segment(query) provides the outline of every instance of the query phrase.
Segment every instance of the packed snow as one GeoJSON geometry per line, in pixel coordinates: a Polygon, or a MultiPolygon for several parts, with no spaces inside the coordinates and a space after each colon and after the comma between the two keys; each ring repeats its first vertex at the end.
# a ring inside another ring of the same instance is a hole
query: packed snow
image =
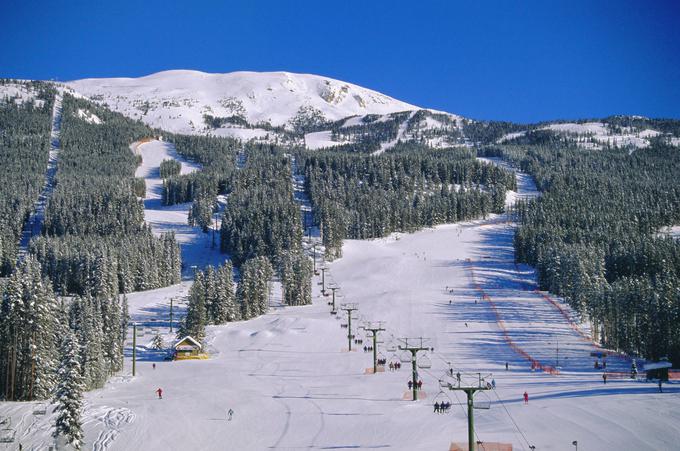
{"type": "MultiPolygon", "coordinates": [[[[477,440],[513,443],[514,449],[567,450],[576,439],[582,449],[601,450],[637,449],[674,450],[680,433],[679,386],[670,383],[661,394],[654,384],[628,379],[630,361],[615,354],[608,359],[609,381],[605,386],[589,352],[600,350],[587,339],[589,331],[562,302],[536,290],[534,272],[527,266],[514,264],[512,242],[514,226],[505,215],[496,215],[484,220],[449,225],[369,241],[346,240],[343,257],[326,265],[326,283],[339,287],[337,303],[357,303],[352,332],[367,343],[364,331],[354,328],[368,321],[385,321],[378,356],[395,362],[398,355],[386,350],[401,337],[425,337],[432,367],[418,369],[423,388],[419,402],[408,401],[409,362],[399,370],[368,374],[372,355],[361,350],[349,352],[345,318],[329,315],[328,297],[322,296],[319,276],[315,277],[313,306],[283,307],[275,290],[269,314],[252,320],[208,328],[209,360],[165,361],[146,345],[157,331],[170,343],[169,300],[185,297],[190,283],[129,295],[131,317],[142,325],[139,339],[137,377],[130,377],[129,347],[124,375],[114,377],[103,389],[87,393],[83,419],[87,448],[100,450],[155,449],[231,449],[238,450],[349,449],[448,450],[451,442],[467,442],[465,401],[458,392],[440,392],[439,381],[449,369],[460,372],[463,384],[476,384],[480,374],[497,387],[477,395],[475,402],[492,408],[475,412],[477,440]],[[434,401],[451,400],[449,414],[433,414],[434,401]],[[531,361],[543,368],[558,368],[559,375],[531,369],[531,361]],[[157,399],[155,389],[163,388],[163,399],[157,399]],[[529,404],[522,402],[522,392],[529,393],[529,404]],[[229,422],[228,409],[235,411],[229,422]]],[[[9,416],[25,449],[49,446],[53,414],[32,415],[34,403],[4,403],[0,415],[9,416]]],[[[163,158],[177,157],[167,143],[152,142],[140,145],[148,186],[154,188],[153,172],[163,158]]],[[[174,210],[159,211],[147,220],[171,224],[174,210]]],[[[520,183],[518,196],[533,196],[530,178],[520,183]]],[[[186,244],[207,253],[201,241],[186,244]]],[[[174,312],[181,315],[184,308],[180,300],[174,312]]]]}
{"type": "Polygon", "coordinates": [[[275,126],[284,126],[297,114],[301,107],[312,107],[322,113],[327,120],[336,120],[359,114],[385,114],[398,111],[413,110],[418,108],[382,94],[353,84],[321,76],[283,72],[235,72],[224,74],[212,74],[187,70],[172,70],[137,78],[85,79],[66,83],[74,90],[92,99],[106,104],[114,110],[136,119],[140,119],[151,126],[179,133],[206,133],[212,131],[205,126],[204,114],[223,118],[238,116],[255,125],[263,121],[275,126]]]}
{"type": "Polygon", "coordinates": [[[346,142],[332,140],[332,131],[321,131],[319,132],[314,132],[305,134],[305,147],[311,150],[316,150],[322,148],[334,147],[339,145],[346,144],[346,142]]]}

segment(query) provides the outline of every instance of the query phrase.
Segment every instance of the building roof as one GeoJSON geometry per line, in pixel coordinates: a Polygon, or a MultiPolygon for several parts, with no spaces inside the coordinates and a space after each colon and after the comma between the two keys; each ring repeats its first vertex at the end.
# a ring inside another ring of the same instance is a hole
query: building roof
{"type": "Polygon", "coordinates": [[[185,341],[186,342],[190,342],[196,346],[200,349],[202,346],[198,341],[194,339],[190,336],[186,336],[178,340],[174,346],[175,349],[184,344],[186,345],[185,341]]]}

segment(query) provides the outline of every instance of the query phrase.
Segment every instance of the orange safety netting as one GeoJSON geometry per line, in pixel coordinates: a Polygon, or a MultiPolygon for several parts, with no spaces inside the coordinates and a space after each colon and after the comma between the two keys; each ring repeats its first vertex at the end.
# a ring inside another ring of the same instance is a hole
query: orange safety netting
{"type": "Polygon", "coordinates": [[[503,335],[504,340],[513,350],[531,363],[532,368],[540,370],[552,375],[556,375],[560,372],[551,365],[543,364],[532,356],[513,341],[509,333],[494,301],[486,293],[479,283],[476,282],[474,269],[469,258],[466,261],[472,283],[476,290],[480,292],[482,299],[488,302],[495,316],[497,324],[503,335]]]}

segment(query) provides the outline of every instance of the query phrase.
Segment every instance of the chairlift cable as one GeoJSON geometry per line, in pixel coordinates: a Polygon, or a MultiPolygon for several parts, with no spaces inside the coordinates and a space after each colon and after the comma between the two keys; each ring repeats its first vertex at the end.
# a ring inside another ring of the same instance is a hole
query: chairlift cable
{"type": "MultiPolygon", "coordinates": [[[[510,413],[506,407],[504,403],[496,391],[497,390],[492,390],[498,399],[501,405],[507,414],[513,424],[522,437],[526,442],[527,446],[531,447],[531,444],[526,437],[526,436],[519,427],[510,413]]],[[[524,447],[522,444],[522,448],[525,449],[524,447]]]]}

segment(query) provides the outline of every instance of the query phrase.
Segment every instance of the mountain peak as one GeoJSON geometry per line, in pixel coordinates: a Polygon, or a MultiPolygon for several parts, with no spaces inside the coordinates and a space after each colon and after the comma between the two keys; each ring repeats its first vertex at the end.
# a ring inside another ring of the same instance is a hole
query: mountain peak
{"type": "Polygon", "coordinates": [[[152,126],[180,133],[202,133],[208,131],[204,119],[205,115],[221,118],[237,116],[251,124],[266,123],[272,126],[285,126],[302,110],[312,110],[319,113],[326,119],[332,121],[355,115],[382,114],[419,109],[418,107],[398,100],[384,94],[346,82],[323,76],[285,72],[259,72],[243,71],[220,74],[208,73],[192,70],[168,70],[137,78],[95,78],[72,81],[66,84],[77,92],[107,105],[111,108],[133,118],[140,119],[152,126]]]}

